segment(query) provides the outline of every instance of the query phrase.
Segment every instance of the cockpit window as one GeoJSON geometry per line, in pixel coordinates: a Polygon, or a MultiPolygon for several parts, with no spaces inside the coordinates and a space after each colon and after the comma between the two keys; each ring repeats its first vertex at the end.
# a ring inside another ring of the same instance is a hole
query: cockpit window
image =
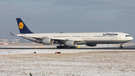
{"type": "Polygon", "coordinates": [[[132,37],[129,35],[125,35],[125,37],[132,37]]]}

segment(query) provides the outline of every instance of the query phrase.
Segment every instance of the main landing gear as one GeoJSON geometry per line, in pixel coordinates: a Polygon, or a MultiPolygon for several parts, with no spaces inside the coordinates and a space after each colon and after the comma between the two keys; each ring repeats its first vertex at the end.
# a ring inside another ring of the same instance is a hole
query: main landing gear
{"type": "Polygon", "coordinates": [[[123,45],[122,47],[123,43],[121,43],[119,48],[122,49],[123,47],[123,45]]]}
{"type": "Polygon", "coordinates": [[[73,47],[63,46],[57,46],[57,49],[75,49],[77,47],[73,47]]]}
{"type": "Polygon", "coordinates": [[[63,45],[61,41],[60,43],[60,46],[57,46],[57,49],[75,49],[77,47],[73,47],[65,46],[63,45]]]}

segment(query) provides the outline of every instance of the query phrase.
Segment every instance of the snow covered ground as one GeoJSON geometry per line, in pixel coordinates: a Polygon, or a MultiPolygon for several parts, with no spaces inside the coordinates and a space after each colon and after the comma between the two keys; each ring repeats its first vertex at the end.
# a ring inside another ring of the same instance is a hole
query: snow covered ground
{"type": "Polygon", "coordinates": [[[29,76],[30,72],[32,75],[33,76],[135,76],[135,50],[117,50],[109,49],[111,50],[105,49],[0,49],[0,76],[29,76]],[[61,54],[55,54],[55,52],[61,52],[61,54]],[[36,52],[36,54],[33,53],[36,52]]]}

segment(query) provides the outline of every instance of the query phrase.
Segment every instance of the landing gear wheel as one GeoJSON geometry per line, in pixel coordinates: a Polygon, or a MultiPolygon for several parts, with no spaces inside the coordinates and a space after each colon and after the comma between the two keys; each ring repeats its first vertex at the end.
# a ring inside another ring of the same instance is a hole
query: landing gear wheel
{"type": "Polygon", "coordinates": [[[123,43],[121,43],[119,48],[122,49],[123,47],[123,45],[122,47],[123,43]]]}
{"type": "Polygon", "coordinates": [[[122,47],[124,46],[120,46],[120,49],[124,48],[122,47]]]}
{"type": "Polygon", "coordinates": [[[75,49],[77,47],[73,47],[63,46],[57,46],[57,49],[75,49]]]}
{"type": "Polygon", "coordinates": [[[57,46],[57,49],[68,49],[70,47],[64,46],[57,46]]]}
{"type": "Polygon", "coordinates": [[[69,49],[75,49],[77,47],[69,47],[69,49]]]}
{"type": "Polygon", "coordinates": [[[66,47],[62,46],[57,46],[57,49],[64,49],[66,47]]]}

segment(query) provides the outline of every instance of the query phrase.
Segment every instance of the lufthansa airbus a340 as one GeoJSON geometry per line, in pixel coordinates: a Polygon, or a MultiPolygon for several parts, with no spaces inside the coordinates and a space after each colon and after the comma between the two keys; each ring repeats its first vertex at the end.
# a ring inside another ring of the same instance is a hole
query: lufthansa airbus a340
{"type": "Polygon", "coordinates": [[[78,45],[82,45],[86,44],[88,46],[96,46],[98,44],[120,44],[120,48],[124,48],[122,46],[122,44],[130,41],[133,40],[133,36],[132,38],[130,35],[126,33],[116,32],[109,32],[93,33],[35,33],[31,32],[25,24],[21,19],[22,18],[16,18],[20,33],[21,34],[15,34],[11,33],[11,35],[13,35],[21,37],[34,42],[41,43],[47,45],[55,44],[59,44],[61,45],[56,47],[59,48],[75,48],[77,44],[78,45]]]}

